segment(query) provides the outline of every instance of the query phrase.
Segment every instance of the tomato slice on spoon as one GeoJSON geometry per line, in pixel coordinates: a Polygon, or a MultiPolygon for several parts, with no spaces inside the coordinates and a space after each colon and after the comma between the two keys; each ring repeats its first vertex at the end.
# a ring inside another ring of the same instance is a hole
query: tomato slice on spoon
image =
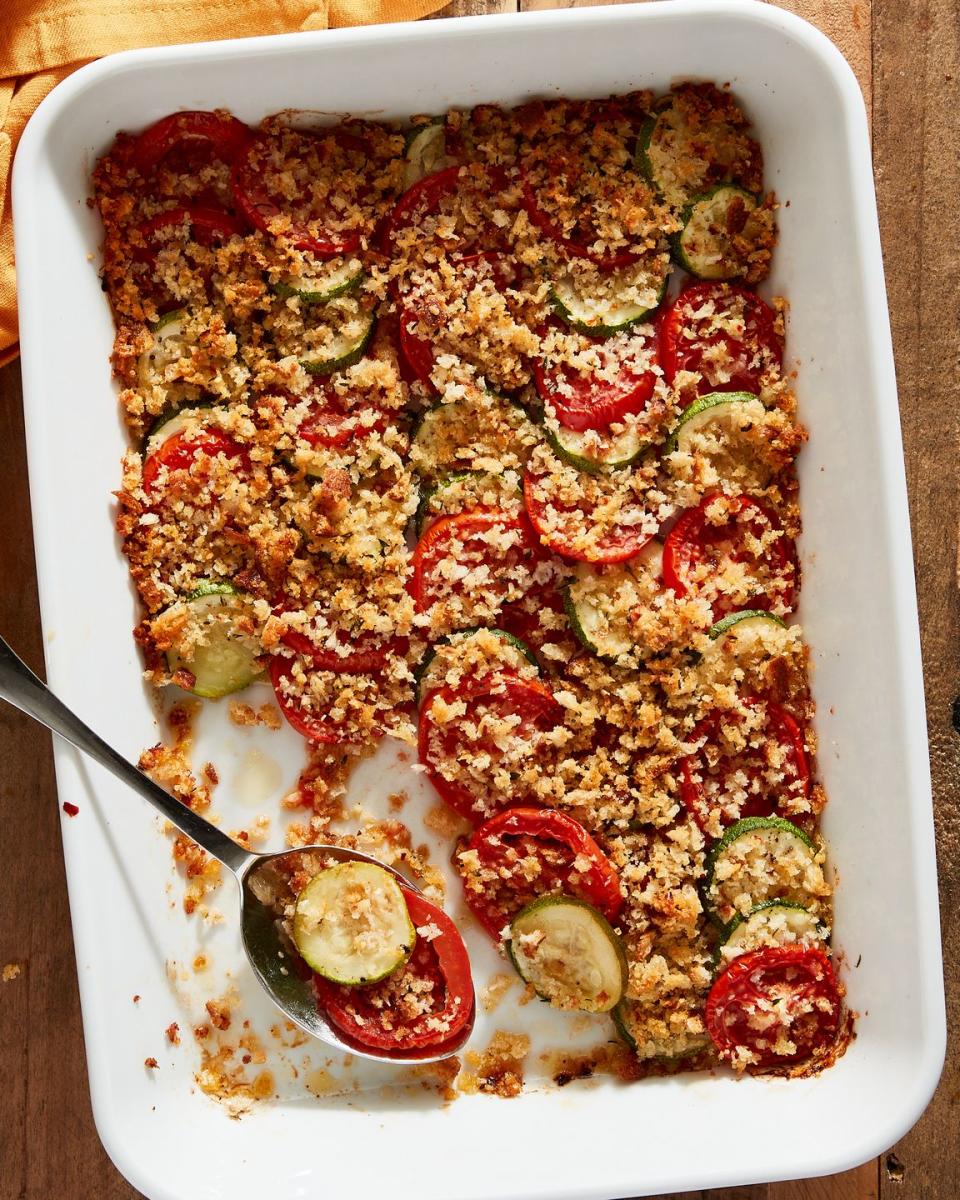
{"type": "Polygon", "coordinates": [[[615,380],[606,380],[599,373],[587,374],[568,364],[538,360],[532,365],[540,399],[552,406],[561,425],[573,431],[602,430],[630,415],[643,413],[653,395],[656,377],[652,367],[656,365],[656,346],[652,331],[633,331],[608,343],[599,340],[596,344],[604,372],[619,366],[615,380]],[[641,364],[636,357],[638,352],[643,353],[645,361],[641,364]]]}
{"type": "Polygon", "coordinates": [[[672,383],[680,371],[698,372],[701,377],[697,392],[701,395],[721,391],[759,392],[761,378],[766,371],[782,364],[782,343],[775,330],[774,312],[758,295],[744,288],[725,283],[697,283],[685,288],[664,311],[659,325],[659,354],[666,381],[672,383]],[[720,365],[727,378],[721,378],[718,372],[720,365]]]}
{"type": "Polygon", "coordinates": [[[537,680],[524,680],[506,671],[468,680],[456,689],[445,687],[433,691],[423,701],[420,715],[418,745],[419,756],[440,796],[451,808],[472,822],[485,819],[495,811],[515,803],[531,802],[523,776],[532,769],[538,775],[542,768],[542,734],[559,724],[563,711],[548,688],[537,680]],[[496,791],[493,781],[501,770],[510,777],[510,787],[496,791]],[[458,715],[450,716],[451,707],[455,705],[458,715]]]}
{"type": "Polygon", "coordinates": [[[417,941],[409,958],[399,969],[374,985],[352,986],[333,983],[320,976],[313,976],[318,1005],[338,1031],[355,1045],[399,1054],[437,1048],[457,1037],[471,1018],[474,1006],[474,991],[468,954],[455,924],[443,910],[407,888],[403,890],[410,917],[417,931],[417,941]]]}
{"type": "Polygon", "coordinates": [[[595,906],[613,924],[624,904],[619,879],[608,858],[579,822],[558,810],[518,807],[500,813],[476,829],[464,848],[481,870],[476,876],[471,868],[463,874],[466,903],[489,934],[499,942],[501,931],[521,909],[543,895],[567,894],[595,906]]]}
{"type": "Polygon", "coordinates": [[[715,710],[695,727],[689,740],[699,743],[698,748],[681,761],[679,770],[682,801],[704,834],[718,838],[724,828],[743,818],[775,815],[790,816],[792,803],[809,795],[810,774],[802,730],[796,720],[779,705],[753,696],[743,699],[749,717],[756,717],[757,727],[744,730],[745,718],[736,712],[715,710]],[[748,743],[741,748],[731,744],[745,737],[748,743]],[[725,725],[730,736],[724,737],[725,725]]]}
{"type": "Polygon", "coordinates": [[[663,555],[663,577],[665,587],[672,588],[677,596],[702,596],[710,600],[714,621],[737,609],[777,610],[782,614],[791,612],[795,606],[799,579],[799,566],[794,542],[784,531],[776,515],[764,505],[746,495],[728,496],[716,493],[704,498],[700,504],[683,512],[665,539],[663,555]],[[731,562],[737,567],[743,586],[735,595],[719,592],[718,582],[731,562]]]}
{"type": "Polygon", "coordinates": [[[749,1069],[767,1069],[803,1063],[830,1050],[837,1040],[840,1029],[843,994],[828,956],[818,948],[784,946],[762,948],[740,955],[718,976],[706,1000],[705,1025],[720,1057],[749,1069]]]}

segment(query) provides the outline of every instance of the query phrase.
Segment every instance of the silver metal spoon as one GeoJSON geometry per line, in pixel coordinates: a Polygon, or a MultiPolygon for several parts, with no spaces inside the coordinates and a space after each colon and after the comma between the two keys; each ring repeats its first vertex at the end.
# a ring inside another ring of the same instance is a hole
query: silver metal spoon
{"type": "Polygon", "coordinates": [[[343,1039],[320,1012],[308,973],[303,972],[272,910],[257,898],[273,889],[278,859],[288,864],[304,855],[317,854],[341,861],[361,861],[380,866],[397,876],[408,889],[420,891],[396,870],[360,852],[334,845],[317,845],[276,853],[257,853],[248,850],[170,795],[108,745],[56,697],[22,661],[5,641],[0,637],[0,698],[7,701],[103,765],[151,804],[163,816],[232,872],[239,884],[241,932],[245,952],[256,977],[275,1004],[303,1031],[339,1050],[367,1059],[409,1065],[440,1061],[458,1052],[470,1037],[474,1023],[475,1003],[466,1026],[455,1038],[441,1046],[401,1054],[369,1049],[343,1039]]]}

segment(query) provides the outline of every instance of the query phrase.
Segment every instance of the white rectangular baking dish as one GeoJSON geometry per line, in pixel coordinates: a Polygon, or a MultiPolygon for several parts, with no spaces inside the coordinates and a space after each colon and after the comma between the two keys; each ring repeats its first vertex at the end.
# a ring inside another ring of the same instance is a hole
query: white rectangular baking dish
{"type": "MultiPolygon", "coordinates": [[[[110,497],[124,440],[110,381],[111,319],[96,276],[99,224],[86,205],[90,166],[119,128],[137,129],[172,109],[227,107],[251,122],[285,107],[400,115],[486,100],[516,102],[532,95],[597,96],[697,77],[731,82],[754,121],[766,154],[768,182],[786,202],[772,288],[791,298],[789,354],[799,368],[800,409],[813,434],[801,461],[805,590],[802,615],[813,652],[822,771],[831,798],[824,824],[839,877],[835,931],[851,1002],[861,1013],[856,1042],[835,1068],[812,1080],[789,1082],[695,1076],[622,1087],[610,1082],[531,1092],[509,1102],[471,1096],[444,1108],[427,1095],[373,1091],[315,1102],[277,1078],[282,1098],[232,1122],[193,1085],[194,1050],[168,1047],[161,1032],[171,1019],[188,1020],[203,988],[183,965],[196,950],[195,931],[181,917],[166,844],[138,802],[99,770],[57,746],[59,794],[82,809],[63,832],[93,1100],[98,1130],[117,1167],[148,1197],[170,1200],[416,1195],[422,1200],[610,1198],[830,1173],[853,1165],[888,1147],[917,1119],[937,1083],[945,1042],[935,864],[920,654],[897,403],[865,113],[854,77],[834,47],[810,26],[770,6],[733,0],[672,0],[653,4],[386,26],[133,52],[90,65],[61,84],[33,118],[17,153],[14,195],[30,474],[49,681],[66,700],[131,757],[157,737],[130,632],[136,609],[111,527],[110,497]],[[146,1055],[159,1057],[159,1071],[143,1070],[146,1055]]],[[[203,935],[220,970],[235,967],[232,896],[223,894],[226,926],[203,935]]],[[[206,734],[234,764],[235,817],[249,750],[223,729],[206,734]]],[[[398,786],[381,761],[364,767],[356,792],[381,796],[398,786]]],[[[279,773],[260,793],[293,781],[295,742],[266,748],[279,773]]],[[[501,1008],[492,1023],[514,1029],[513,1013],[501,1008]]],[[[234,981],[245,996],[251,982],[238,970],[234,981]]]]}

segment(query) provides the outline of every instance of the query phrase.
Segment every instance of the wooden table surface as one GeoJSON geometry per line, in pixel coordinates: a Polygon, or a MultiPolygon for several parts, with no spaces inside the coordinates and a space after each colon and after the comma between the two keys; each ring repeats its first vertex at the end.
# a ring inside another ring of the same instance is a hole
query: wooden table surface
{"type": "MultiPolygon", "coordinates": [[[[960,904],[960,739],[951,724],[952,701],[960,689],[960,603],[955,578],[958,497],[956,389],[960,316],[960,129],[956,122],[960,65],[960,13],[954,0],[855,0],[790,0],[785,4],[830,32],[853,63],[872,108],[874,156],[900,397],[919,596],[938,840],[948,1012],[953,1037],[939,1091],[915,1129],[879,1159],[838,1177],[811,1181],[765,1185],[708,1193],[715,1200],[950,1200],[960,1197],[960,1060],[956,1038],[960,1004],[960,924],[953,906],[960,904]]],[[[0,811],[6,835],[6,865],[0,876],[0,965],[19,964],[20,976],[0,984],[0,1200],[127,1200],[138,1195],[110,1165],[97,1139],[90,1112],[49,738],[35,726],[0,706],[0,811]]],[[[36,669],[43,669],[17,365],[0,373],[0,629],[36,669]]],[[[458,0],[440,15],[516,10],[516,0],[458,0]]],[[[556,7],[554,0],[522,0],[523,8],[556,7]]]]}

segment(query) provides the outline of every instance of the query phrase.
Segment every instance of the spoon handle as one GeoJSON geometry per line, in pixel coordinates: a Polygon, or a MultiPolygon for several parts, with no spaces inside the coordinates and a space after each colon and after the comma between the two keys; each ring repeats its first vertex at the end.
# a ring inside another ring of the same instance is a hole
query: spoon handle
{"type": "Polygon", "coordinates": [[[5,700],[94,759],[133,789],[176,827],[231,870],[238,872],[256,855],[240,846],[224,833],[163,790],[104,741],[57,698],[15,653],[5,640],[0,636],[0,699],[5,700]]]}

